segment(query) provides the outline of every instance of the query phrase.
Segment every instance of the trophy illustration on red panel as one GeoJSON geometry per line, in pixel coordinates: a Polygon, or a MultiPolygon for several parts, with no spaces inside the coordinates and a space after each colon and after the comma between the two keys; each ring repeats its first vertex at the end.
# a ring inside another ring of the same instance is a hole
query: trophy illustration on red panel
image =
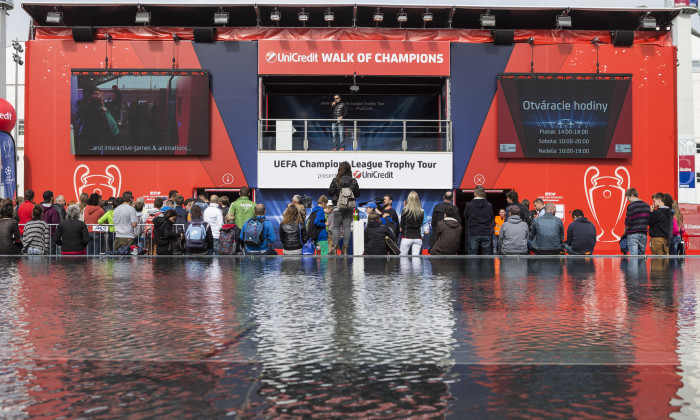
{"type": "Polygon", "coordinates": [[[584,177],[584,187],[588,204],[594,218],[600,228],[600,232],[597,237],[597,240],[603,242],[614,242],[619,241],[620,237],[616,234],[614,230],[621,218],[625,209],[625,192],[630,186],[630,175],[627,169],[621,166],[617,167],[614,172],[614,176],[601,176],[598,167],[592,166],[586,170],[584,177]]]}
{"type": "Polygon", "coordinates": [[[96,192],[104,197],[117,197],[120,193],[122,178],[121,173],[118,167],[114,165],[107,166],[104,174],[96,174],[90,175],[90,169],[86,164],[81,164],[74,170],[74,188],[76,196],[76,200],[80,200],[80,195],[84,192],[89,194],[96,192]]]}

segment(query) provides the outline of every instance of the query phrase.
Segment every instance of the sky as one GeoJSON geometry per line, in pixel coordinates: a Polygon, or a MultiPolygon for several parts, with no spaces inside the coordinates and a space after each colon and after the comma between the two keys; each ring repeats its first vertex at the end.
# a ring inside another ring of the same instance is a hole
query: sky
{"type": "Polygon", "coordinates": [[[26,12],[21,7],[20,3],[15,1],[15,8],[9,11],[6,17],[7,31],[6,30],[7,38],[7,46],[9,46],[12,40],[18,39],[25,42],[28,38],[29,32],[30,19],[26,12]]]}

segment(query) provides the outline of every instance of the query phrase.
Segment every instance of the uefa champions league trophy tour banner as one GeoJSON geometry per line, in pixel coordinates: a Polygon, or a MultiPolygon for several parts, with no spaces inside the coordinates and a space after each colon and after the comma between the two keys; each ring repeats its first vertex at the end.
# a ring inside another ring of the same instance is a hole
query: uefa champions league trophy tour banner
{"type": "Polygon", "coordinates": [[[632,158],[632,94],[630,74],[500,74],[498,81],[498,158],[632,158]]]}
{"type": "Polygon", "coordinates": [[[398,153],[338,152],[312,152],[301,154],[291,154],[287,152],[258,152],[258,188],[294,188],[327,189],[337,173],[340,163],[346,161],[350,163],[354,176],[362,188],[392,189],[452,189],[452,153],[433,152],[429,153],[406,152],[398,153]]]}
{"type": "Polygon", "coordinates": [[[258,73],[268,75],[350,75],[354,73],[361,75],[424,76],[450,76],[450,43],[433,41],[421,42],[378,40],[366,40],[362,41],[346,40],[329,41],[325,40],[303,41],[281,40],[259,40],[258,45],[258,73]]]}

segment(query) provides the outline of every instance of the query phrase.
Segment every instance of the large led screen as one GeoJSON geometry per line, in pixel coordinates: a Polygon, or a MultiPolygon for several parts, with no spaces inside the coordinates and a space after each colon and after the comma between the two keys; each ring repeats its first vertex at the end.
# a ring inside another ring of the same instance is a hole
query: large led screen
{"type": "Polygon", "coordinates": [[[71,86],[71,126],[72,152],[77,155],[208,155],[210,151],[210,97],[209,72],[205,70],[138,70],[88,69],[72,71],[71,86]]]}
{"type": "Polygon", "coordinates": [[[632,156],[632,102],[631,75],[624,74],[498,74],[498,158],[628,158],[632,156]]]}

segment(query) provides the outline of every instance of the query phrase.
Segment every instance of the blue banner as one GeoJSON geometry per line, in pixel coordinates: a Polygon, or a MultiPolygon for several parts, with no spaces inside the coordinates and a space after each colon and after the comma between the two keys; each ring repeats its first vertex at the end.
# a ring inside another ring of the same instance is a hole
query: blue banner
{"type": "Polygon", "coordinates": [[[0,187],[2,187],[3,194],[3,198],[15,198],[17,188],[16,169],[15,143],[11,135],[5,132],[0,132],[0,162],[2,166],[2,176],[0,179],[0,187]]]}

